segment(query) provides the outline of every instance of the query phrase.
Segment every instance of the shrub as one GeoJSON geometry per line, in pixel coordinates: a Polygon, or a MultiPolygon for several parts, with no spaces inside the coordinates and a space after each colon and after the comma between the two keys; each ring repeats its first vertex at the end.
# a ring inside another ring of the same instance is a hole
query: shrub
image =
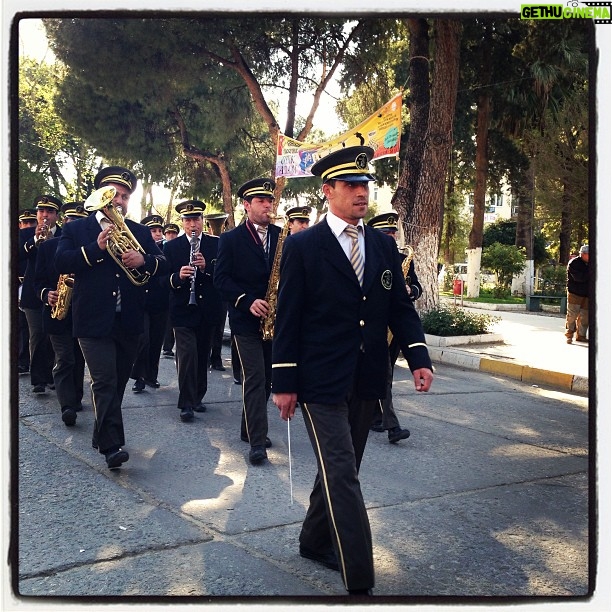
{"type": "Polygon", "coordinates": [[[490,333],[490,327],[496,322],[500,320],[500,317],[496,317],[486,314],[481,314],[471,313],[454,307],[444,306],[439,306],[421,315],[421,319],[425,333],[440,336],[451,336],[476,335],[490,333]]]}

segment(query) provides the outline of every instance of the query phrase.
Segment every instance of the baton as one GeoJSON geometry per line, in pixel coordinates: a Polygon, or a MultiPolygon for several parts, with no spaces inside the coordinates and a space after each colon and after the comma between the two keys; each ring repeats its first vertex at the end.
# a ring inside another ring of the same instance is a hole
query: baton
{"type": "Polygon", "coordinates": [[[292,473],[291,451],[291,447],[290,419],[289,417],[287,421],[288,437],[288,447],[289,469],[290,495],[290,505],[293,505],[293,496],[292,473]]]}

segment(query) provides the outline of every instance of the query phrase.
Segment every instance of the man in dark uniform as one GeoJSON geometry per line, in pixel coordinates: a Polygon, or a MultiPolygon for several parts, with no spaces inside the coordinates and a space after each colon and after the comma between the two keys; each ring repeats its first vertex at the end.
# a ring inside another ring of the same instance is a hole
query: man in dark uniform
{"type": "Polygon", "coordinates": [[[340,149],[315,163],[311,172],[323,179],[322,190],[330,205],[326,218],[308,230],[288,237],[283,250],[273,352],[273,398],[284,420],[292,418],[299,400],[318,465],[318,472],[300,537],[300,555],[341,571],[345,586],[350,595],[370,595],[374,582],[372,542],[369,522],[359,482],[358,473],[377,400],[385,396],[389,363],[387,333],[389,327],[397,339],[413,373],[416,391],[428,391],[433,378],[431,365],[420,320],[406,292],[396,241],[362,223],[368,209],[369,181],[375,180],[367,168],[374,151],[369,146],[340,149]]]}
{"type": "Polygon", "coordinates": [[[42,303],[34,288],[34,279],[38,248],[45,240],[54,237],[60,237],[62,230],[57,224],[58,215],[62,202],[56,197],[49,195],[43,195],[36,198],[34,204],[36,208],[37,226],[20,230],[20,236],[19,261],[27,261],[22,288],[20,306],[24,310],[29,330],[30,374],[33,393],[44,393],[47,386],[53,388],[53,380],[52,371],[54,359],[53,351],[47,334],[43,331],[42,322],[42,303]]]}
{"type": "MultiPolygon", "coordinates": [[[[174,358],[174,354],[173,350],[174,344],[174,334],[169,315],[166,324],[166,330],[163,342],[162,351],[162,355],[166,358],[174,358]]],[[[179,226],[174,223],[168,223],[163,227],[164,239],[164,244],[178,237],[180,230],[179,226]]]]}
{"type": "MultiPolygon", "coordinates": [[[[18,264],[19,287],[18,292],[18,322],[19,332],[18,355],[18,371],[20,375],[29,373],[30,366],[29,345],[29,330],[25,313],[21,306],[21,298],[22,286],[27,266],[27,259],[20,257],[18,264]]],[[[36,211],[32,209],[24,209],[19,215],[18,221],[20,230],[27,228],[36,228],[37,222],[36,211]]]]}
{"type": "Polygon", "coordinates": [[[230,231],[220,235],[219,253],[214,282],[229,306],[229,321],[241,366],[241,377],[243,397],[243,408],[241,426],[241,439],[250,443],[249,461],[253,465],[262,464],[267,458],[266,448],[272,446],[267,434],[268,429],[267,404],[271,389],[271,350],[272,341],[263,339],[260,327],[262,319],[269,313],[269,304],[265,301],[272,266],[281,229],[270,223],[274,200],[275,182],[265,178],[250,180],[240,187],[237,194],[243,201],[247,217],[246,221],[230,231]]]}
{"type": "MultiPolygon", "coordinates": [[[[135,380],[132,391],[136,393],[142,392],[146,386],[153,388],[159,388],[160,384],[158,380],[159,363],[169,312],[169,292],[167,282],[167,276],[158,274],[147,283],[146,288],[144,331],[140,339],[137,355],[131,373],[131,378],[135,380]]],[[[150,215],[141,220],[141,224],[149,227],[152,237],[159,248],[163,249],[163,218],[159,215],[150,215]]]]}
{"type": "MultiPolygon", "coordinates": [[[[395,338],[391,337],[389,347],[390,367],[387,386],[387,394],[385,399],[380,399],[378,403],[381,411],[376,413],[370,430],[378,432],[387,431],[389,442],[394,444],[410,436],[410,430],[401,427],[393,406],[392,395],[392,387],[394,367],[400,352],[400,346],[395,338]]],[[[406,289],[412,302],[416,301],[422,294],[422,289],[416,274],[412,257],[408,261],[406,253],[400,253],[403,272],[408,262],[407,271],[405,275],[406,289]]],[[[397,233],[398,213],[391,211],[373,217],[367,224],[397,240],[397,233]]]]}
{"type": "MultiPolygon", "coordinates": [[[[142,249],[127,248],[119,256],[122,266],[115,261],[107,248],[110,235],[116,228],[99,209],[87,218],[69,223],[58,245],[55,261],[57,272],[75,274],[72,302],[73,334],[78,339],[90,373],[95,422],[92,445],[103,454],[110,469],[118,468],[130,458],[128,452],[122,448],[125,442],[121,405],[125,389],[136,354],[139,336],[144,330],[145,285],[135,283],[165,272],[165,258],[153,240],[149,229],[128,219],[122,219],[142,249]]],[[[111,203],[121,217],[127,210],[130,197],[137,185],[137,178],[130,170],[116,166],[103,168],[94,179],[94,189],[114,187],[116,191],[111,203]]]]}
{"type": "MultiPolygon", "coordinates": [[[[55,359],[52,373],[57,397],[61,410],[62,420],[66,426],[73,426],[77,419],[77,414],[82,408],[84,373],[85,362],[78,341],[72,334],[72,317],[70,304],[68,301],[64,318],[53,317],[52,312],[58,300],[59,294],[59,274],[54,267],[54,259],[60,238],[51,238],[42,242],[38,248],[39,252],[36,262],[35,288],[43,305],[43,330],[48,334],[55,355],[55,359]]],[[[83,201],[62,204],[62,209],[64,226],[79,219],[87,218],[88,214],[83,207],[83,201]]],[[[65,290],[70,294],[70,284],[73,279],[61,279],[65,290]]]]}
{"type": "Polygon", "coordinates": [[[309,227],[310,221],[311,208],[306,206],[298,206],[287,210],[284,214],[289,224],[289,234],[295,234],[309,227]]]}
{"type": "Polygon", "coordinates": [[[175,209],[181,216],[184,232],[182,236],[165,244],[164,251],[168,264],[170,295],[170,317],[174,331],[179,392],[178,405],[181,421],[188,422],[194,420],[194,412],[206,412],[206,407],[202,402],[207,390],[208,356],[210,352],[212,331],[223,313],[220,293],[212,286],[219,238],[203,232],[203,214],[206,204],[198,200],[188,200],[177,205],[175,209]]]}

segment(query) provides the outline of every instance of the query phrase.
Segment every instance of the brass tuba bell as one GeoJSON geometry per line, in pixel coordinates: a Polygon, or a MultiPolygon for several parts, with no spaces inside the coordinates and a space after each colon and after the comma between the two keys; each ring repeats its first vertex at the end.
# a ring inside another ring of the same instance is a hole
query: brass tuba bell
{"type": "Polygon", "coordinates": [[[216,236],[220,236],[223,231],[224,226],[226,221],[228,217],[228,213],[212,213],[210,214],[204,215],[204,218],[207,222],[210,228],[212,235],[216,236]]]}
{"type": "Polygon", "coordinates": [[[115,209],[113,202],[116,192],[116,188],[110,185],[99,188],[90,194],[84,203],[84,208],[89,212],[100,211],[114,227],[107,238],[107,250],[116,263],[121,267],[134,285],[141,286],[148,282],[151,275],[126,267],[121,258],[122,254],[130,250],[135,250],[145,256],[146,253],[127,225],[122,215],[115,209]]]}

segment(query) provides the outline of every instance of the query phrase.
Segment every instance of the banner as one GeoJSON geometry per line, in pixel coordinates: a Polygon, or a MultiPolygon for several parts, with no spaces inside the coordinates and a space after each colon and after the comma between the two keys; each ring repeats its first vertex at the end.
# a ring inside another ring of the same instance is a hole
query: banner
{"type": "Polygon", "coordinates": [[[402,92],[400,92],[388,102],[356,127],[333,139],[320,144],[305,143],[288,137],[279,132],[278,140],[275,173],[276,178],[280,177],[291,178],[312,176],[310,169],[315,162],[338,149],[351,146],[370,146],[375,150],[372,160],[399,155],[401,131],[402,92]]]}

